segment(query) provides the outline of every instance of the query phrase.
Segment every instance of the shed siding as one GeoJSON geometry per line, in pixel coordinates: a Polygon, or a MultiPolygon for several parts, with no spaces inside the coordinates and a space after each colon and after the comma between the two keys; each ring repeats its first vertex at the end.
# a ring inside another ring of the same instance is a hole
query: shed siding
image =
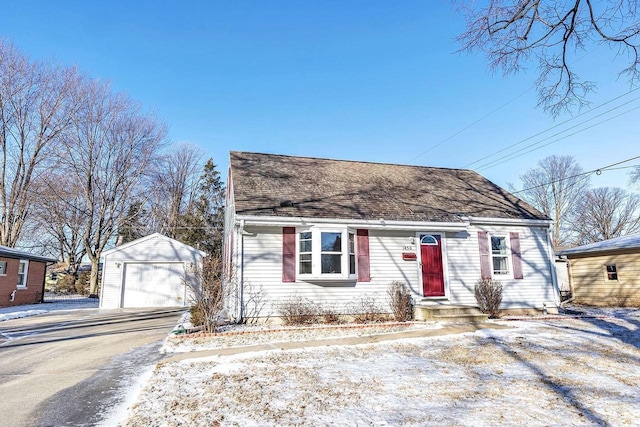
{"type": "Polygon", "coordinates": [[[640,253],[626,253],[624,254],[612,254],[591,256],[576,258],[570,258],[570,270],[572,282],[574,289],[575,302],[583,304],[602,306],[640,306],[640,253]],[[617,269],[618,281],[607,281],[604,269],[607,264],[615,264],[617,269]]]}
{"type": "MultiPolygon", "coordinates": [[[[418,254],[418,261],[404,261],[401,256],[404,249],[416,235],[415,231],[369,230],[370,274],[372,279],[368,282],[347,281],[343,282],[300,281],[297,277],[295,283],[282,283],[282,227],[247,227],[242,246],[243,256],[242,278],[244,285],[243,301],[251,300],[251,295],[260,294],[260,317],[278,316],[278,304],[295,296],[305,298],[318,304],[333,308],[342,313],[346,313],[364,296],[376,296],[382,309],[388,309],[388,285],[394,281],[402,281],[408,285],[417,301],[423,299],[419,273],[419,246],[416,240],[415,249],[418,254]]],[[[507,234],[513,232],[519,232],[524,280],[504,280],[503,308],[542,308],[544,302],[551,307],[555,301],[547,249],[547,231],[543,228],[524,227],[471,227],[468,231],[444,233],[443,241],[446,295],[450,303],[475,306],[474,285],[480,277],[480,258],[478,242],[478,231],[507,234]]],[[[437,230],[425,230],[425,232],[437,232],[437,230]]]]}
{"type": "Polygon", "coordinates": [[[109,257],[105,257],[103,268],[104,274],[102,284],[102,293],[100,301],[100,308],[119,308],[122,300],[121,294],[122,270],[123,272],[122,261],[120,267],[117,266],[116,261],[114,261],[109,257]]]}

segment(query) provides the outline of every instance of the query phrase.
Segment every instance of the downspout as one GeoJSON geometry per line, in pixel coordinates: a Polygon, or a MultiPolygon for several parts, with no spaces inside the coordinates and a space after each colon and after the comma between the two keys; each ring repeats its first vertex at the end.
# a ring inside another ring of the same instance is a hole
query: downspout
{"type": "Polygon", "coordinates": [[[555,257],[555,252],[551,238],[551,231],[552,230],[548,229],[547,236],[547,240],[550,268],[551,274],[553,295],[554,303],[557,308],[561,306],[559,289],[558,284],[556,272],[555,257]]]}
{"type": "Polygon", "coordinates": [[[238,311],[239,315],[237,321],[238,323],[242,323],[244,315],[243,308],[244,310],[244,304],[243,300],[244,296],[244,276],[243,278],[244,270],[244,231],[245,221],[243,218],[240,222],[240,225],[238,229],[239,241],[240,250],[238,251],[240,255],[239,276],[239,281],[238,285],[239,289],[239,307],[238,311]]]}

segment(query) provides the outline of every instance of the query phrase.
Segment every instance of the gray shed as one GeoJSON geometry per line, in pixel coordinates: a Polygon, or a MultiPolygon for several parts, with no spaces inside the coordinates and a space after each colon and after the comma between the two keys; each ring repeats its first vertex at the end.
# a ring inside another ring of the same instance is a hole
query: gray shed
{"type": "Polygon", "coordinates": [[[189,294],[185,279],[195,265],[201,265],[205,253],[190,246],[158,233],[155,233],[104,252],[102,284],[100,299],[100,308],[109,309],[124,308],[163,307],[185,306],[189,304],[189,294]]]}

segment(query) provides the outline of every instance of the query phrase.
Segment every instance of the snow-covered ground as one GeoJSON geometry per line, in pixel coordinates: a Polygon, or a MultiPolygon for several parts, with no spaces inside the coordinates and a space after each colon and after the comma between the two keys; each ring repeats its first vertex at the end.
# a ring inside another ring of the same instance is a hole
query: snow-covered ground
{"type": "Polygon", "coordinates": [[[44,303],[27,305],[23,305],[11,307],[0,308],[0,322],[13,319],[33,316],[46,313],[51,311],[72,310],[80,309],[97,308],[98,304],[96,299],[84,298],[75,299],[48,303],[44,303]]]}
{"type": "MultiPolygon", "coordinates": [[[[155,370],[130,411],[125,426],[296,425],[636,425],[640,415],[640,309],[596,309],[578,308],[592,317],[496,322],[513,327],[508,329],[486,329],[473,333],[350,346],[331,346],[291,350],[273,350],[160,364],[155,370]]],[[[255,339],[265,334],[255,330],[255,339]]],[[[237,335],[246,339],[251,332],[237,335]]]]}

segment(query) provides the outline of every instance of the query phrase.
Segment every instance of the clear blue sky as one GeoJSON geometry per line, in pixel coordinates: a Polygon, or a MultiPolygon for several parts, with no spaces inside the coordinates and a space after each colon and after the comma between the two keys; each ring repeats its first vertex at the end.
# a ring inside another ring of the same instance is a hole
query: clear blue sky
{"type": "MultiPolygon", "coordinates": [[[[536,92],[530,89],[535,77],[535,63],[527,72],[507,79],[490,75],[483,57],[456,53],[455,36],[463,30],[463,19],[447,1],[194,1],[24,1],[3,1],[0,10],[0,33],[33,59],[50,59],[64,65],[77,65],[82,72],[112,82],[115,90],[127,92],[169,124],[171,141],[198,144],[217,164],[225,177],[229,150],[236,150],[434,166],[476,168],[484,163],[471,163],[571,118],[567,115],[554,120],[536,108],[536,92]]],[[[638,136],[640,108],[495,167],[477,170],[503,187],[510,181],[519,188],[518,176],[542,158],[552,154],[573,155],[587,171],[640,155],[638,136]]],[[[628,91],[630,86],[617,78],[614,52],[595,47],[577,63],[582,77],[598,82],[599,92],[591,98],[594,107],[628,91]]],[[[541,136],[546,136],[588,120],[568,134],[639,106],[640,91],[541,136]],[[597,119],[596,115],[627,101],[633,102],[597,119]]],[[[627,186],[628,168],[592,177],[593,186],[627,186]]],[[[540,136],[516,147],[541,140],[540,136]]]]}

